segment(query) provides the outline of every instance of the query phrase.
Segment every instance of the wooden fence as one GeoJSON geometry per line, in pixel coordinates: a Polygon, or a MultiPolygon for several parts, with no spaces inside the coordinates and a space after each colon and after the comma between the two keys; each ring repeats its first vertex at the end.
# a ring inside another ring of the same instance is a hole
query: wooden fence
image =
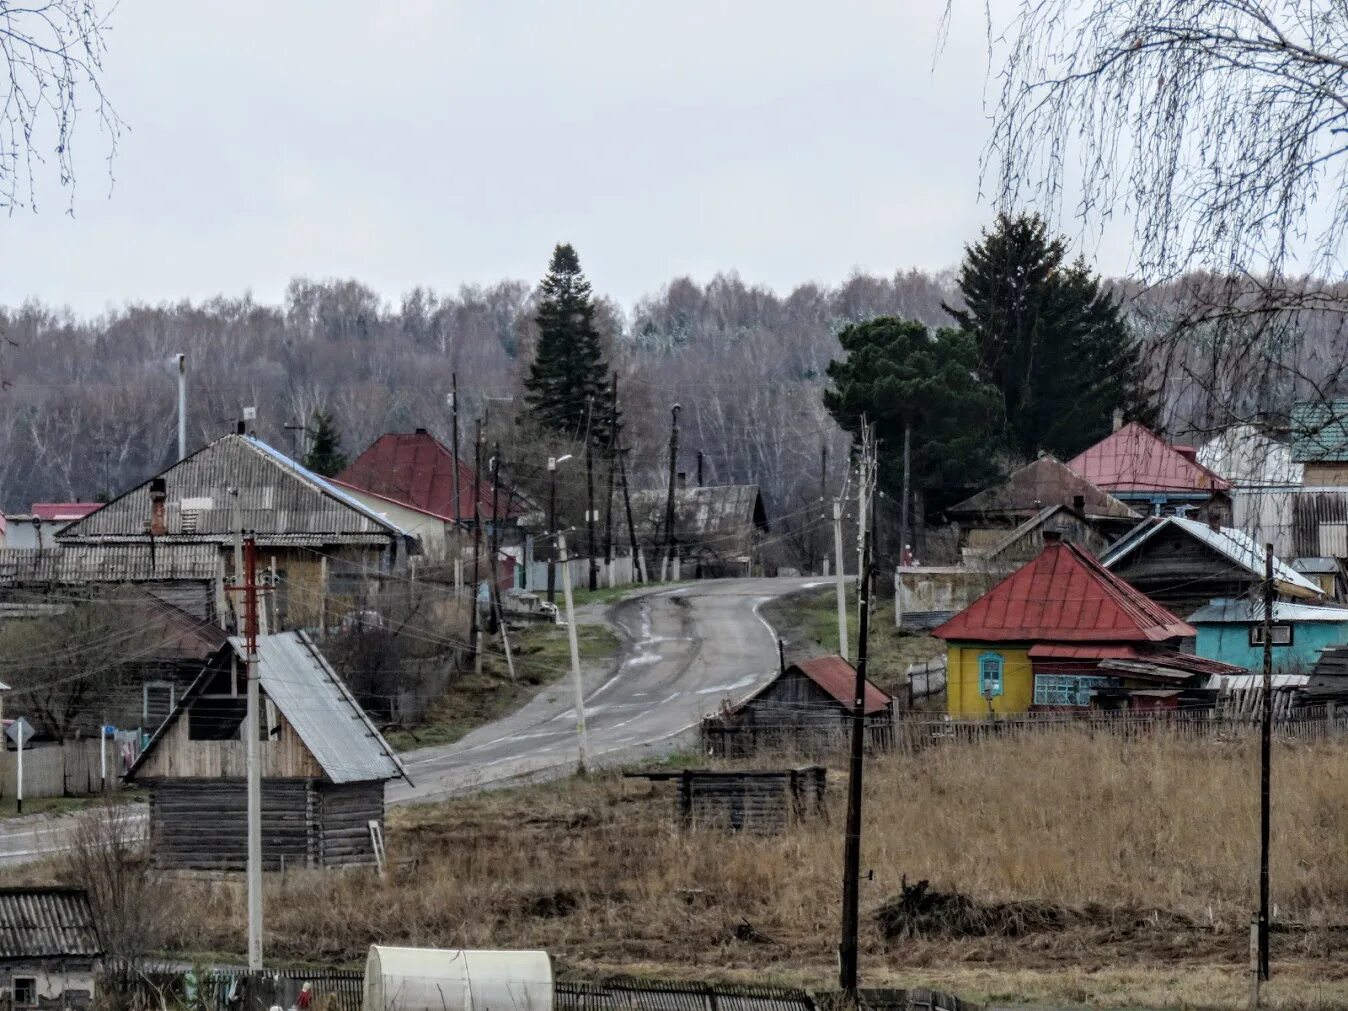
{"type": "MultiPolygon", "coordinates": [[[[96,739],[80,739],[26,749],[23,756],[23,795],[25,799],[96,794],[104,789],[103,770],[100,742],[96,739]]],[[[121,775],[138,754],[139,741],[108,739],[105,745],[107,789],[118,789],[122,787],[121,775]]],[[[0,750],[0,799],[8,800],[17,797],[18,751],[0,750]]]]}
{"type": "Polygon", "coordinates": [[[138,970],[122,969],[103,973],[98,982],[100,994],[118,997],[120,1005],[132,1011],[160,1011],[164,1008],[183,1008],[189,1011],[267,1011],[272,1007],[290,1008],[294,1006],[302,985],[311,984],[312,1011],[362,1011],[364,975],[360,970],[323,969],[309,970],[283,969],[254,973],[243,969],[215,968],[200,972],[138,970]]]}

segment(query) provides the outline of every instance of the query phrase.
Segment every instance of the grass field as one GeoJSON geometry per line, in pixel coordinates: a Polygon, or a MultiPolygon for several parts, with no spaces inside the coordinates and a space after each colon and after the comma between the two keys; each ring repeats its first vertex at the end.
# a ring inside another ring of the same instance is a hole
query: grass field
{"type": "MultiPolygon", "coordinates": [[[[78,797],[62,797],[28,798],[24,800],[22,815],[26,816],[39,814],[58,815],[76,812],[98,804],[109,803],[117,804],[143,802],[147,797],[146,791],[138,789],[122,789],[103,794],[78,797]]],[[[16,802],[13,797],[0,798],[0,818],[10,818],[18,815],[16,802]]]]}
{"type": "MultiPolygon", "coordinates": [[[[498,640],[484,656],[482,675],[464,671],[452,681],[448,691],[433,705],[425,723],[413,729],[393,731],[387,735],[390,746],[399,751],[452,743],[478,727],[509,714],[524,705],[540,688],[565,676],[570,670],[569,645],[565,627],[538,623],[512,635],[512,651],[516,675],[513,682],[498,640]]],[[[616,655],[619,640],[609,628],[603,625],[577,624],[577,637],[582,664],[604,662],[616,655]]]]}
{"type": "MultiPolygon", "coordinates": [[[[868,984],[937,985],[971,998],[1109,1007],[1243,1007],[1249,915],[1254,906],[1257,859],[1257,748],[1254,739],[1186,742],[1165,734],[1129,744],[1106,735],[1066,732],[980,745],[941,745],[915,756],[887,755],[869,764],[863,849],[863,977],[868,984]],[[908,883],[924,880],[985,910],[1014,909],[1018,929],[958,926],[886,937],[874,914],[908,883]]],[[[390,856],[400,864],[385,883],[371,873],[299,874],[269,884],[267,946],[272,957],[342,962],[359,960],[369,943],[548,949],[565,965],[599,971],[830,985],[836,971],[843,781],[833,773],[828,816],[770,838],[677,829],[669,789],[610,775],[392,811],[388,833],[390,856]]],[[[1348,1007],[1348,845],[1348,743],[1276,747],[1273,884],[1277,915],[1270,1008],[1348,1007]]],[[[183,906],[165,943],[176,950],[239,949],[243,893],[233,884],[177,886],[170,900],[183,906]]]]}

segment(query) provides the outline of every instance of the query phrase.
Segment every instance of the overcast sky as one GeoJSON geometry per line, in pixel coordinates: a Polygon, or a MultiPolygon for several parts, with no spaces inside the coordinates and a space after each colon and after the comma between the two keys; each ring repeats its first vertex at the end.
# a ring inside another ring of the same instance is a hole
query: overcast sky
{"type": "MultiPolygon", "coordinates": [[[[110,197],[91,118],[81,124],[82,165],[73,218],[63,213],[67,197],[44,179],[40,210],[0,218],[0,304],[32,297],[88,315],[128,300],[200,299],[220,292],[278,302],[293,275],[356,277],[393,301],[417,284],[450,291],[462,283],[540,277],[555,241],[574,242],[595,288],[626,305],[682,274],[704,280],[724,269],[783,291],[806,279],[835,284],[852,272],[950,268],[992,212],[979,195],[979,154],[987,136],[983,0],[957,0],[958,17],[939,59],[935,53],[942,0],[806,3],[799,0],[657,3],[628,0],[487,3],[234,0],[228,4],[122,0],[110,34],[105,87],[129,128],[121,139],[110,197]]],[[[1126,269],[1121,249],[1105,244],[1095,262],[1108,273],[1126,269]]]]}

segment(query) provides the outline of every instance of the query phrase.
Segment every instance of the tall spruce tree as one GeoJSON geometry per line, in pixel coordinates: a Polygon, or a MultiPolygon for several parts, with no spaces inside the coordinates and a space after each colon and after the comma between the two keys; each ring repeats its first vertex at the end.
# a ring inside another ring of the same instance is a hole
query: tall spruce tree
{"type": "Polygon", "coordinates": [[[1121,409],[1129,419],[1151,424],[1155,419],[1154,399],[1146,389],[1146,371],[1140,346],[1120,308],[1083,261],[1068,263],[1065,239],[1050,236],[1045,222],[1036,215],[999,216],[993,229],[967,249],[957,282],[965,307],[945,307],[977,344],[982,371],[1001,392],[1004,408],[1008,449],[1026,459],[1044,449],[1066,459],[1110,433],[1114,410],[1121,409]]]}
{"type": "Polygon", "coordinates": [[[320,409],[313,412],[308,431],[310,439],[309,447],[303,462],[307,469],[320,475],[329,477],[334,476],[346,468],[347,459],[341,448],[341,436],[333,417],[328,411],[320,409]]]}
{"type": "Polygon", "coordinates": [[[570,244],[558,244],[553,251],[548,273],[540,284],[542,297],[535,319],[540,332],[536,355],[524,384],[528,410],[542,427],[575,438],[583,438],[588,427],[591,441],[598,444],[608,437],[612,408],[609,389],[609,369],[595,322],[595,306],[590,284],[584,276],[577,253],[570,244]]]}

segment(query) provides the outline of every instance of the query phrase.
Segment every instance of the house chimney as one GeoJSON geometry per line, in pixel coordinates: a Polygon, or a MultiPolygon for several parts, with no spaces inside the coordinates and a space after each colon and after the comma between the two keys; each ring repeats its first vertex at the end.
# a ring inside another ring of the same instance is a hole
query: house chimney
{"type": "Polygon", "coordinates": [[[151,480],[150,485],[151,514],[149,530],[151,536],[161,536],[167,533],[166,520],[166,483],[164,477],[156,477],[151,480]]]}
{"type": "Polygon", "coordinates": [[[1113,431],[1117,431],[1123,427],[1124,421],[1124,414],[1122,408],[1116,408],[1113,412],[1113,431]]]}
{"type": "Polygon", "coordinates": [[[246,422],[242,420],[236,421],[236,434],[241,435],[241,436],[246,434],[246,422]]]}
{"type": "Polygon", "coordinates": [[[687,485],[687,473],[681,471],[677,473],[677,488],[684,489],[687,485]]]}
{"type": "Polygon", "coordinates": [[[1073,510],[1079,515],[1084,517],[1085,513],[1085,496],[1079,494],[1073,496],[1072,505],[1073,510]]]}

